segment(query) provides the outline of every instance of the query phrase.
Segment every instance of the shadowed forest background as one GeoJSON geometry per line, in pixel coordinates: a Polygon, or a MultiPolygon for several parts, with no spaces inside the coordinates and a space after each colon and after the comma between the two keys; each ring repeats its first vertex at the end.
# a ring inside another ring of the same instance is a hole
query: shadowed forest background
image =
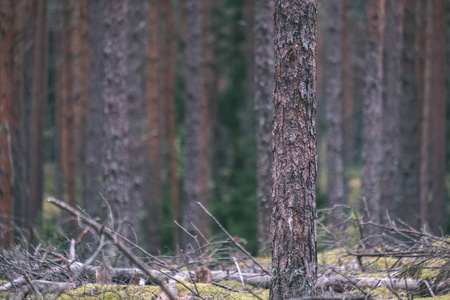
{"type": "MultiPolygon", "coordinates": [[[[33,229],[44,237],[78,236],[81,231],[76,222],[44,202],[49,195],[82,209],[90,216],[112,225],[126,237],[136,240],[153,254],[168,253],[192,242],[180,227],[193,234],[222,237],[223,233],[207,217],[195,202],[201,202],[233,236],[245,239],[247,249],[253,253],[266,253],[270,241],[272,129],[273,55],[273,4],[268,4],[269,14],[258,0],[141,1],[1,0],[0,83],[0,180],[1,246],[7,248],[17,239],[34,240],[33,229]],[[16,233],[22,227],[27,236],[16,233]]],[[[386,222],[387,211],[393,220],[399,218],[417,228],[423,227],[437,235],[450,232],[449,176],[448,171],[450,148],[446,142],[449,132],[450,26],[449,1],[386,0],[384,31],[377,41],[366,37],[373,21],[367,18],[365,1],[353,0],[318,0],[317,65],[317,136],[318,152],[317,208],[347,205],[365,216],[366,208],[375,222],[386,222]],[[371,55],[378,57],[378,70],[365,62],[371,55]]]]}

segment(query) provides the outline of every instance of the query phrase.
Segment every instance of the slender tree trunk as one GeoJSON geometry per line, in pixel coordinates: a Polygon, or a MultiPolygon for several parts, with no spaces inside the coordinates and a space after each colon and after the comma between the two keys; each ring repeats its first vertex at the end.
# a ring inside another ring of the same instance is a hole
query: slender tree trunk
{"type": "MultiPolygon", "coordinates": [[[[379,222],[381,209],[380,204],[380,188],[382,155],[381,151],[382,127],[382,100],[383,64],[384,22],[385,0],[367,0],[367,8],[368,30],[367,37],[368,41],[366,53],[366,94],[363,105],[363,130],[362,163],[361,196],[365,204],[363,207],[365,221],[379,222]]],[[[375,228],[368,228],[365,233],[373,233],[375,228]]]]}
{"type": "Polygon", "coordinates": [[[159,24],[158,20],[159,14],[159,1],[153,0],[150,3],[148,20],[149,28],[149,37],[147,51],[147,57],[148,61],[147,65],[146,76],[147,117],[149,138],[148,143],[148,156],[150,167],[150,197],[148,197],[147,206],[148,232],[148,244],[150,253],[157,254],[160,249],[159,227],[160,223],[160,216],[162,212],[161,207],[161,185],[160,180],[161,172],[160,168],[161,152],[161,131],[159,127],[159,107],[161,91],[159,89],[159,63],[158,50],[159,46],[158,42],[159,28],[159,24]]]}
{"type": "Polygon", "coordinates": [[[166,69],[164,81],[164,95],[166,114],[166,125],[167,135],[166,133],[168,151],[169,167],[169,180],[171,195],[171,205],[172,233],[173,247],[175,248],[179,243],[179,227],[172,221],[179,221],[180,212],[179,195],[177,162],[176,143],[175,110],[174,87],[175,46],[174,40],[175,38],[174,25],[173,8],[170,1],[163,1],[163,7],[166,17],[166,40],[165,38],[166,55],[164,55],[166,69]]]}
{"type": "Polygon", "coordinates": [[[419,98],[420,124],[419,130],[420,138],[420,193],[420,215],[421,225],[423,226],[427,225],[427,213],[429,186],[429,167],[430,163],[429,150],[429,143],[428,139],[429,133],[429,105],[427,100],[428,96],[429,87],[427,87],[428,78],[431,71],[426,69],[431,65],[427,61],[431,48],[431,44],[427,41],[426,37],[428,34],[432,35],[433,28],[428,26],[428,6],[432,5],[431,1],[418,0],[418,7],[420,14],[418,21],[419,28],[417,28],[418,32],[417,44],[418,46],[418,51],[420,55],[417,62],[418,86],[417,94],[419,98]]]}
{"type": "Polygon", "coordinates": [[[399,143],[400,137],[399,124],[400,102],[402,95],[402,61],[403,39],[403,20],[405,4],[404,0],[388,1],[386,3],[386,18],[384,50],[383,55],[384,60],[383,75],[385,96],[383,99],[382,118],[383,124],[382,141],[383,157],[381,167],[381,183],[380,181],[381,193],[380,204],[382,208],[380,212],[382,221],[387,221],[387,213],[393,216],[398,200],[398,187],[399,177],[398,173],[399,159],[399,143]]]}
{"type": "Polygon", "coordinates": [[[416,228],[420,228],[419,176],[419,144],[418,125],[419,121],[418,117],[417,74],[415,66],[417,48],[415,44],[416,19],[415,4],[416,0],[406,0],[405,6],[404,25],[403,39],[404,43],[403,51],[402,72],[403,83],[402,90],[402,96],[398,99],[400,100],[399,121],[399,142],[400,146],[399,165],[399,200],[396,212],[399,217],[416,228]]]}
{"type": "Polygon", "coordinates": [[[14,32],[14,1],[10,0],[5,0],[0,3],[1,40],[0,57],[0,93],[1,97],[0,106],[0,219],[0,248],[6,249],[10,246],[11,240],[11,220],[13,204],[12,191],[14,178],[12,156],[11,133],[14,100],[13,78],[14,64],[13,48],[14,32]]]}
{"type": "MultiPolygon", "coordinates": [[[[185,156],[184,179],[184,198],[183,221],[183,227],[191,234],[195,236],[197,232],[194,227],[199,227],[199,206],[195,203],[200,200],[200,188],[199,184],[200,174],[200,149],[199,144],[200,140],[201,118],[201,43],[202,36],[201,17],[201,0],[186,0],[187,33],[186,46],[185,81],[186,90],[185,109],[185,156]]],[[[186,234],[184,234],[183,243],[183,248],[185,248],[190,244],[195,247],[194,241],[186,234]]]]}
{"type": "Polygon", "coordinates": [[[274,29],[273,18],[274,4],[274,0],[256,0],[255,5],[255,18],[253,30],[254,36],[254,53],[255,65],[254,82],[255,90],[254,101],[256,116],[256,137],[257,159],[257,194],[258,216],[258,252],[263,253],[270,250],[270,225],[271,205],[272,183],[272,125],[273,111],[272,96],[274,87],[273,83],[274,65],[274,51],[273,47],[274,29]]]}
{"type": "Polygon", "coordinates": [[[343,208],[338,206],[345,204],[345,193],[343,139],[344,135],[343,116],[343,97],[342,62],[342,32],[343,0],[325,1],[324,8],[326,12],[326,28],[324,36],[324,44],[325,58],[324,69],[328,71],[324,74],[326,109],[327,131],[327,193],[328,203],[330,207],[337,206],[332,212],[330,216],[330,223],[334,225],[333,228],[337,230],[337,225],[342,218],[343,208]]]}
{"type": "Polygon", "coordinates": [[[87,213],[94,218],[102,215],[100,210],[101,199],[99,194],[102,190],[101,184],[102,180],[102,163],[103,159],[102,150],[104,142],[103,133],[104,106],[103,89],[104,80],[103,59],[103,42],[104,30],[102,20],[102,12],[105,7],[104,1],[88,1],[89,9],[88,8],[89,27],[89,83],[88,90],[89,96],[87,117],[86,140],[86,153],[84,182],[84,205],[87,213]]]}
{"type": "Polygon", "coordinates": [[[42,206],[43,190],[43,138],[44,126],[45,108],[47,97],[47,17],[47,0],[36,1],[36,23],[34,31],[33,44],[33,58],[32,81],[31,106],[30,149],[30,165],[29,178],[30,182],[29,191],[30,195],[29,218],[30,222],[33,223],[37,215],[41,210],[42,206]]]}
{"type": "Polygon", "coordinates": [[[430,137],[431,153],[431,183],[432,199],[428,217],[430,228],[434,234],[439,235],[445,232],[446,208],[446,135],[445,127],[446,121],[446,86],[445,82],[446,36],[446,12],[445,1],[441,0],[434,0],[433,3],[434,8],[432,22],[433,29],[432,56],[431,93],[430,126],[431,133],[430,137]]]}
{"type": "MultiPolygon", "coordinates": [[[[201,39],[202,47],[201,51],[202,55],[201,68],[201,82],[200,127],[199,164],[199,180],[200,196],[199,200],[203,206],[208,207],[208,137],[209,133],[208,114],[210,79],[211,74],[210,70],[211,50],[209,31],[210,25],[210,0],[201,0],[201,7],[202,11],[201,18],[202,34],[201,39]]],[[[199,228],[201,233],[206,236],[209,236],[207,217],[203,212],[200,216],[199,228]]]]}
{"type": "MultiPolygon", "coordinates": [[[[352,23],[350,19],[349,12],[350,7],[349,0],[344,0],[343,6],[342,35],[341,42],[342,52],[342,72],[343,114],[343,145],[344,167],[345,180],[347,177],[346,172],[351,166],[354,155],[353,128],[354,121],[353,114],[354,99],[353,95],[354,91],[354,73],[353,66],[354,62],[353,55],[351,51],[351,31],[352,23]]],[[[347,179],[344,182],[344,195],[347,195],[347,187],[346,189],[347,179]]]]}
{"type": "Polygon", "coordinates": [[[143,24],[145,24],[146,16],[146,10],[143,1],[129,1],[126,23],[127,28],[127,40],[126,57],[127,61],[126,70],[127,112],[127,116],[129,124],[129,142],[128,173],[130,184],[127,191],[128,201],[128,213],[127,218],[132,227],[133,231],[128,238],[142,237],[142,223],[144,215],[143,207],[145,195],[147,195],[145,179],[147,178],[146,170],[146,149],[142,130],[145,125],[145,118],[144,61],[144,49],[142,41],[145,33],[143,24]]]}
{"type": "Polygon", "coordinates": [[[272,277],[270,293],[270,299],[286,299],[300,296],[313,295],[317,274],[316,226],[316,193],[317,155],[315,122],[316,114],[315,76],[316,68],[315,64],[316,36],[317,2],[312,0],[275,0],[275,81],[273,134],[274,144],[272,210],[271,230],[272,234],[272,277]]]}

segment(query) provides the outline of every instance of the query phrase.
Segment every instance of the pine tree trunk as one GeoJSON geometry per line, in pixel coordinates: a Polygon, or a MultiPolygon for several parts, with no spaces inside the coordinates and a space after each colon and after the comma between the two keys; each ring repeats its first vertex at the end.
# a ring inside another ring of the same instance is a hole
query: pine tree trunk
{"type": "Polygon", "coordinates": [[[34,31],[33,44],[33,58],[32,81],[31,104],[30,150],[29,155],[30,168],[29,175],[30,184],[29,189],[30,193],[29,219],[32,224],[37,215],[41,210],[42,206],[43,190],[43,138],[44,126],[45,108],[47,97],[47,28],[46,16],[47,12],[47,0],[36,1],[36,23],[34,31]]]}
{"type": "Polygon", "coordinates": [[[173,221],[179,221],[180,210],[179,197],[177,161],[176,144],[175,110],[174,87],[175,46],[174,40],[175,38],[174,25],[173,8],[170,1],[163,1],[163,7],[166,17],[166,37],[165,41],[166,55],[164,55],[166,69],[164,81],[164,93],[165,107],[166,133],[169,165],[168,172],[171,195],[172,238],[174,249],[179,243],[179,228],[173,221]]]}
{"type": "MultiPolygon", "coordinates": [[[[382,135],[382,100],[383,64],[384,22],[384,18],[385,0],[368,0],[366,5],[368,23],[366,59],[366,94],[363,105],[363,136],[362,155],[361,196],[364,202],[362,207],[365,221],[380,222],[380,190],[381,170],[380,165],[382,161],[381,143],[382,135]]],[[[372,227],[365,230],[365,234],[375,233],[376,229],[372,227]]]]}
{"type": "Polygon", "coordinates": [[[255,67],[254,82],[255,90],[254,101],[256,116],[256,138],[257,160],[257,194],[258,216],[258,250],[261,254],[266,251],[270,251],[270,227],[272,180],[272,126],[273,110],[272,97],[274,86],[273,82],[274,66],[274,51],[273,47],[274,29],[273,18],[274,4],[274,0],[256,0],[254,13],[255,15],[253,33],[254,31],[254,51],[255,67]]]}
{"type": "Polygon", "coordinates": [[[382,175],[380,185],[381,189],[380,204],[382,208],[381,212],[381,220],[387,221],[387,213],[394,217],[395,209],[398,202],[398,187],[399,177],[398,173],[399,159],[399,126],[400,100],[402,96],[402,70],[403,32],[403,20],[405,4],[403,0],[397,0],[395,1],[386,1],[386,14],[385,37],[383,57],[384,59],[383,73],[384,87],[384,94],[382,111],[383,119],[382,146],[383,156],[381,170],[382,175]]]}
{"type": "Polygon", "coordinates": [[[147,212],[148,238],[148,246],[151,254],[157,254],[160,249],[159,226],[160,226],[161,206],[160,159],[161,161],[161,131],[159,127],[159,101],[161,92],[159,89],[159,63],[158,50],[159,46],[158,42],[159,28],[159,24],[158,20],[159,14],[159,1],[153,0],[150,3],[148,20],[149,28],[147,53],[146,88],[147,108],[148,136],[148,151],[150,186],[149,188],[151,197],[148,197],[146,208],[147,212]]]}
{"type": "Polygon", "coordinates": [[[104,81],[103,58],[103,37],[104,30],[101,15],[105,5],[104,1],[89,1],[88,15],[89,23],[89,68],[88,105],[86,135],[86,149],[85,172],[83,184],[84,188],[84,194],[83,201],[87,214],[94,218],[102,215],[100,208],[102,201],[99,194],[102,190],[101,184],[102,180],[102,165],[103,157],[102,152],[104,141],[103,129],[104,109],[103,86],[104,81]]]}
{"type": "MultiPolygon", "coordinates": [[[[201,0],[186,0],[186,6],[187,28],[186,51],[185,76],[186,95],[185,102],[185,145],[184,190],[183,227],[194,236],[198,235],[194,227],[198,228],[200,209],[196,202],[200,201],[200,188],[199,184],[200,172],[200,147],[199,149],[201,117],[200,113],[201,109],[201,40],[202,36],[201,17],[201,0]]],[[[186,234],[183,235],[183,248],[186,248],[190,243],[194,248],[196,245],[193,239],[186,234]]]]}
{"type": "Polygon", "coordinates": [[[14,99],[13,78],[12,76],[14,68],[13,50],[14,28],[14,4],[12,0],[7,0],[0,3],[1,40],[0,57],[0,129],[0,214],[2,217],[0,223],[0,248],[6,249],[10,246],[11,240],[11,228],[10,218],[12,214],[12,207],[13,201],[12,197],[13,179],[13,172],[11,146],[11,133],[14,99]]]}
{"type": "Polygon", "coordinates": [[[415,228],[420,228],[419,176],[419,143],[418,126],[419,122],[418,115],[417,77],[416,64],[417,48],[415,44],[416,19],[415,4],[416,0],[406,0],[405,7],[403,39],[404,43],[403,51],[402,72],[403,83],[402,88],[402,96],[398,99],[400,100],[399,121],[399,149],[400,154],[399,159],[399,200],[396,212],[397,216],[415,228]]]}
{"type": "Polygon", "coordinates": [[[313,295],[317,274],[316,226],[316,193],[317,155],[315,122],[316,114],[315,76],[316,68],[315,64],[316,36],[317,2],[312,0],[275,0],[275,82],[273,132],[274,144],[272,210],[271,230],[272,234],[272,275],[270,299],[287,299],[291,297],[313,295]]]}
{"type": "MultiPolygon", "coordinates": [[[[336,1],[328,1],[324,2],[324,9],[326,12],[326,28],[324,32],[324,50],[325,54],[324,69],[326,72],[324,75],[324,81],[326,105],[327,137],[327,193],[328,203],[330,207],[337,207],[331,211],[330,220],[330,224],[336,225],[343,217],[343,210],[341,205],[345,204],[345,193],[343,142],[344,135],[343,114],[343,91],[342,68],[342,30],[343,4],[342,0],[336,1]]],[[[335,225],[334,229],[338,229],[335,225]]]]}
{"type": "Polygon", "coordinates": [[[446,121],[446,87],[445,80],[446,38],[446,12],[445,1],[441,0],[433,0],[433,16],[432,20],[433,24],[432,60],[431,89],[432,96],[430,99],[431,104],[430,117],[430,127],[431,133],[430,137],[431,153],[431,184],[432,198],[428,218],[430,227],[433,233],[440,236],[445,231],[446,211],[446,133],[445,129],[446,121]]]}

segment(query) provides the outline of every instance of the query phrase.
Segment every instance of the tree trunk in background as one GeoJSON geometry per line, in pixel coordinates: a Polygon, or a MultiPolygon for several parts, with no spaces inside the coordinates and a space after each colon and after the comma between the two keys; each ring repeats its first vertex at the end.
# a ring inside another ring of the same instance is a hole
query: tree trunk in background
{"type": "Polygon", "coordinates": [[[383,70],[384,92],[382,112],[382,121],[383,125],[382,138],[382,150],[381,173],[382,174],[380,185],[381,190],[380,201],[381,208],[380,212],[382,222],[388,221],[387,214],[395,218],[395,209],[398,202],[398,190],[399,177],[398,173],[399,161],[399,145],[400,135],[399,126],[400,100],[402,97],[402,62],[403,40],[403,20],[405,4],[403,0],[388,0],[386,3],[386,13],[385,36],[383,55],[384,60],[383,70]]]}
{"type": "Polygon", "coordinates": [[[101,169],[102,165],[103,131],[104,106],[103,89],[104,78],[103,63],[103,33],[104,31],[102,17],[102,12],[105,5],[104,1],[89,1],[88,15],[89,29],[89,83],[88,90],[89,94],[86,135],[86,153],[84,182],[84,205],[87,213],[94,218],[102,215],[100,211],[101,203],[101,199],[99,194],[102,190],[101,183],[102,174],[101,169]]]}
{"type": "Polygon", "coordinates": [[[274,7],[274,0],[256,0],[254,14],[255,14],[253,31],[254,33],[254,51],[255,67],[254,82],[255,90],[254,101],[256,116],[256,138],[257,160],[257,194],[258,216],[258,249],[259,253],[270,251],[270,227],[271,205],[272,183],[272,129],[273,107],[272,98],[274,86],[273,82],[274,66],[274,51],[273,47],[274,31],[273,17],[274,7]]]}
{"type": "MultiPolygon", "coordinates": [[[[58,66],[58,99],[57,105],[59,124],[57,130],[60,130],[60,161],[62,192],[62,197],[71,207],[76,207],[76,166],[75,123],[74,124],[76,103],[74,90],[75,62],[74,63],[75,52],[73,23],[74,15],[73,3],[69,0],[64,0],[60,5],[60,25],[59,38],[60,44],[58,66]]],[[[67,230],[72,235],[78,226],[74,220],[68,222],[67,230]]],[[[66,224],[68,215],[63,214],[63,223],[66,224]]],[[[34,73],[33,80],[35,80],[34,73]]]]}
{"type": "Polygon", "coordinates": [[[324,2],[324,9],[326,13],[326,27],[324,31],[324,71],[324,81],[326,108],[327,134],[327,195],[329,207],[338,206],[330,212],[330,223],[334,229],[338,230],[337,226],[340,220],[343,220],[343,208],[339,206],[345,204],[344,156],[343,151],[343,102],[342,57],[342,33],[343,1],[341,0],[324,2]]]}
{"type": "MultiPolygon", "coordinates": [[[[27,212],[28,200],[28,187],[26,174],[28,171],[25,158],[23,145],[24,121],[23,109],[24,101],[24,41],[24,29],[25,1],[19,0],[15,1],[14,14],[14,36],[13,47],[14,63],[13,78],[14,102],[11,129],[10,127],[11,137],[12,154],[14,181],[13,190],[14,206],[13,210],[14,214],[14,222],[18,229],[24,229],[28,218],[27,212]]],[[[20,241],[23,237],[22,234],[16,231],[15,237],[20,241]]]]}
{"type": "Polygon", "coordinates": [[[13,202],[12,196],[13,180],[14,180],[12,158],[11,147],[11,130],[13,121],[14,97],[13,73],[14,69],[13,43],[14,39],[14,1],[10,0],[5,0],[0,3],[1,38],[0,63],[0,93],[1,97],[0,106],[0,248],[6,249],[10,246],[12,225],[11,221],[13,202]]]}
{"type": "Polygon", "coordinates": [[[352,56],[351,47],[352,40],[350,39],[351,35],[351,26],[353,26],[349,16],[350,4],[349,5],[350,0],[343,0],[342,31],[341,43],[342,51],[342,76],[343,118],[343,146],[344,168],[344,195],[347,195],[347,170],[352,166],[354,154],[353,129],[353,125],[354,121],[353,114],[354,99],[353,95],[354,91],[354,72],[353,68],[354,60],[352,56]]]}
{"type": "Polygon", "coordinates": [[[446,204],[446,134],[445,130],[446,118],[446,89],[445,80],[446,36],[446,13],[445,1],[441,0],[433,0],[434,5],[432,23],[433,28],[432,57],[431,90],[430,129],[431,133],[430,137],[431,153],[431,183],[432,199],[429,209],[428,222],[433,233],[439,235],[445,232],[446,204]]]}
{"type": "Polygon", "coordinates": [[[84,206],[88,214],[93,218],[103,216],[100,209],[102,201],[99,194],[102,190],[102,165],[103,157],[102,152],[104,141],[103,129],[104,109],[103,86],[104,82],[103,57],[103,41],[104,31],[102,15],[105,5],[104,1],[89,1],[88,16],[89,20],[89,82],[88,91],[89,95],[86,132],[86,149],[85,172],[83,184],[84,188],[84,206]]]}
{"type": "Polygon", "coordinates": [[[419,102],[420,122],[419,126],[420,142],[420,175],[419,179],[420,189],[420,215],[421,225],[423,226],[427,225],[429,182],[429,167],[430,163],[429,148],[429,124],[430,112],[429,95],[430,88],[429,86],[431,70],[427,70],[431,64],[427,62],[431,48],[431,44],[426,37],[432,38],[433,30],[432,25],[428,26],[428,19],[433,17],[428,17],[429,13],[428,11],[432,6],[432,1],[428,1],[418,0],[418,3],[420,15],[418,19],[418,36],[417,41],[419,57],[417,62],[418,86],[417,94],[419,98],[419,102]]]}
{"type": "Polygon", "coordinates": [[[130,185],[127,191],[127,198],[129,202],[127,209],[129,212],[127,216],[129,222],[132,227],[133,231],[128,237],[133,240],[143,237],[142,224],[144,213],[143,205],[145,196],[149,195],[146,189],[147,168],[146,151],[144,137],[142,133],[145,126],[145,120],[144,59],[144,47],[142,42],[145,38],[144,26],[146,18],[146,9],[143,1],[129,1],[126,23],[126,28],[127,32],[126,39],[126,76],[127,108],[127,116],[129,123],[129,156],[127,160],[129,181],[130,185]]]}
{"type": "MultiPolygon", "coordinates": [[[[324,72],[323,68],[324,60],[324,44],[323,42],[324,28],[323,22],[317,22],[316,53],[316,72],[317,76],[316,89],[317,113],[317,137],[318,151],[320,152],[321,147],[324,136],[326,132],[323,125],[325,117],[325,108],[326,104],[324,100],[324,72]]],[[[318,21],[325,18],[321,16],[325,13],[323,9],[318,9],[318,21]]],[[[321,7],[323,6],[324,0],[318,0],[318,6],[321,7]]],[[[321,167],[318,172],[318,177],[320,178],[321,167]]]]}
{"type": "MultiPolygon", "coordinates": [[[[380,187],[382,155],[382,149],[381,145],[382,135],[382,101],[383,63],[384,22],[385,0],[368,0],[366,5],[368,23],[366,59],[366,94],[363,105],[363,134],[362,157],[361,194],[364,204],[362,208],[365,221],[380,222],[380,187]]],[[[376,229],[372,227],[365,230],[365,234],[375,233],[376,229]]]]}
{"type": "MultiPolygon", "coordinates": [[[[200,150],[201,108],[201,41],[202,37],[201,14],[201,0],[186,0],[187,34],[186,42],[185,81],[186,92],[185,105],[185,135],[184,198],[183,221],[183,227],[192,235],[196,236],[197,232],[194,227],[198,228],[199,224],[200,209],[196,202],[200,201],[200,188],[199,184],[200,174],[200,150]]],[[[187,248],[190,243],[195,248],[194,240],[185,233],[183,236],[183,248],[187,248]]]]}
{"type": "MultiPolygon", "coordinates": [[[[103,161],[104,177],[103,185],[105,198],[112,210],[112,219],[109,225],[118,226],[122,235],[128,238],[131,237],[128,218],[139,219],[139,215],[131,216],[129,207],[136,204],[131,202],[138,199],[129,199],[129,188],[131,184],[129,160],[133,159],[129,152],[130,146],[130,126],[128,118],[128,100],[127,96],[128,86],[128,74],[127,55],[128,45],[126,20],[127,16],[127,7],[128,1],[115,0],[104,2],[103,16],[104,20],[104,36],[103,51],[105,76],[103,84],[104,88],[104,117],[103,132],[105,140],[103,161]]],[[[105,216],[109,211],[105,210],[105,216]]]]}
{"type": "Polygon", "coordinates": [[[402,88],[402,95],[399,99],[399,151],[402,155],[399,155],[399,187],[398,204],[396,212],[397,216],[415,228],[420,228],[419,176],[419,160],[418,125],[419,121],[418,117],[417,74],[415,64],[417,47],[415,45],[416,17],[415,6],[415,0],[406,0],[405,6],[403,39],[404,43],[403,51],[402,72],[403,85],[402,88]]]}
{"type": "Polygon", "coordinates": [[[316,68],[315,63],[317,2],[313,0],[275,0],[275,81],[273,134],[274,144],[272,210],[271,230],[272,234],[272,279],[269,299],[285,299],[313,295],[317,274],[316,226],[316,193],[317,155],[315,122],[316,114],[315,76],[316,68]]]}
{"type": "Polygon", "coordinates": [[[158,87],[159,85],[159,64],[158,49],[159,21],[158,23],[160,1],[152,0],[150,3],[148,19],[148,40],[147,53],[146,82],[147,113],[148,131],[148,157],[150,170],[149,171],[150,193],[146,202],[148,234],[147,242],[150,253],[157,254],[160,249],[160,241],[159,232],[161,211],[161,184],[160,180],[161,174],[160,166],[161,154],[161,132],[159,126],[159,100],[161,96],[161,92],[158,87]]]}
{"type": "Polygon", "coordinates": [[[166,17],[166,26],[165,43],[166,53],[164,57],[166,69],[164,81],[164,94],[166,122],[166,134],[168,153],[168,157],[169,163],[168,172],[171,195],[172,238],[174,250],[179,243],[179,227],[172,221],[179,221],[180,210],[179,197],[177,160],[176,145],[175,103],[174,94],[174,82],[175,50],[175,38],[174,25],[173,8],[170,1],[163,1],[162,8],[164,10],[166,17]]]}
{"type": "MultiPolygon", "coordinates": [[[[202,47],[201,51],[202,55],[201,68],[201,82],[200,127],[199,164],[199,180],[200,196],[199,200],[203,206],[208,207],[208,137],[209,133],[208,114],[210,79],[211,74],[210,69],[211,58],[210,41],[210,0],[201,0],[201,10],[202,8],[201,19],[202,32],[201,39],[202,47]]],[[[208,216],[202,212],[199,217],[200,218],[199,227],[200,232],[205,236],[209,236],[208,223],[208,216]]]]}
{"type": "Polygon", "coordinates": [[[75,95],[78,99],[78,111],[77,109],[78,116],[76,120],[76,142],[77,146],[76,150],[77,162],[77,173],[81,182],[86,182],[84,177],[86,173],[85,169],[87,134],[87,119],[88,109],[89,87],[89,54],[88,9],[88,0],[82,0],[78,2],[78,10],[79,10],[77,22],[78,56],[77,66],[79,74],[78,75],[78,93],[75,95]]]}
{"type": "Polygon", "coordinates": [[[36,10],[36,23],[33,38],[33,58],[31,104],[30,149],[29,153],[30,157],[30,168],[28,176],[30,181],[29,191],[30,203],[28,210],[30,223],[33,223],[42,208],[43,188],[43,180],[44,176],[43,169],[43,134],[44,128],[45,106],[47,99],[47,12],[47,0],[37,1],[34,6],[36,10]]]}

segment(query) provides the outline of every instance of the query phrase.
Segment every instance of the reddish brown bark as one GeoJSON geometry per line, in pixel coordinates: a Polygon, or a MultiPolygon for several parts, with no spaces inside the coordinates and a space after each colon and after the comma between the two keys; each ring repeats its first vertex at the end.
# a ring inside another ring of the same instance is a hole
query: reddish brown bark
{"type": "Polygon", "coordinates": [[[439,235],[445,232],[446,206],[446,189],[445,185],[446,171],[446,104],[445,64],[446,54],[446,12],[445,1],[439,0],[433,0],[433,9],[432,24],[433,28],[431,65],[432,63],[431,83],[431,98],[427,99],[430,103],[430,127],[431,165],[431,184],[432,200],[429,207],[428,222],[433,233],[439,235]]]}
{"type": "MultiPolygon", "coordinates": [[[[366,5],[368,22],[367,41],[366,63],[365,67],[366,71],[366,94],[363,105],[363,134],[362,157],[361,196],[364,202],[362,208],[364,212],[364,217],[366,221],[380,222],[380,191],[381,170],[380,165],[382,161],[381,143],[382,135],[382,91],[383,69],[384,18],[385,6],[385,0],[368,0],[366,5]]],[[[372,230],[368,228],[365,233],[370,233],[372,230]]]]}
{"type": "Polygon", "coordinates": [[[148,232],[148,244],[150,253],[157,253],[160,249],[159,226],[161,199],[160,170],[161,148],[161,134],[159,118],[159,107],[161,92],[159,89],[159,62],[158,51],[159,45],[158,41],[159,31],[159,24],[158,20],[159,12],[159,1],[153,0],[150,3],[148,19],[149,29],[147,53],[146,87],[148,132],[149,136],[148,145],[148,157],[150,168],[150,195],[147,202],[148,232]]]}
{"type": "MultiPolygon", "coordinates": [[[[200,111],[200,120],[199,165],[199,200],[203,206],[208,207],[208,136],[209,132],[208,115],[209,92],[210,80],[210,61],[211,57],[209,33],[210,23],[210,0],[201,0],[202,18],[201,22],[202,30],[202,34],[201,38],[202,48],[201,77],[201,88],[200,111]]],[[[208,236],[208,221],[206,214],[201,213],[200,215],[199,230],[206,236],[208,236]]]]}
{"type": "Polygon", "coordinates": [[[30,222],[33,223],[37,215],[41,210],[42,206],[43,190],[43,136],[44,116],[47,93],[47,28],[47,18],[46,14],[47,10],[47,0],[35,2],[34,6],[36,10],[36,22],[33,39],[33,63],[32,76],[33,80],[32,84],[31,105],[31,117],[30,138],[30,169],[28,177],[30,181],[30,197],[29,218],[30,222]]]}
{"type": "Polygon", "coordinates": [[[317,155],[315,122],[316,118],[316,67],[315,63],[317,2],[313,0],[275,0],[275,82],[273,132],[273,170],[272,215],[271,227],[272,235],[272,277],[270,293],[270,299],[285,299],[313,294],[317,276],[316,220],[316,193],[317,155]]]}
{"type": "Polygon", "coordinates": [[[14,68],[13,49],[14,25],[14,2],[10,0],[0,2],[1,41],[0,56],[0,93],[1,97],[0,106],[0,219],[0,248],[9,248],[11,241],[11,227],[12,201],[13,173],[11,146],[11,133],[13,110],[13,97],[14,93],[13,88],[13,72],[14,68]]]}

